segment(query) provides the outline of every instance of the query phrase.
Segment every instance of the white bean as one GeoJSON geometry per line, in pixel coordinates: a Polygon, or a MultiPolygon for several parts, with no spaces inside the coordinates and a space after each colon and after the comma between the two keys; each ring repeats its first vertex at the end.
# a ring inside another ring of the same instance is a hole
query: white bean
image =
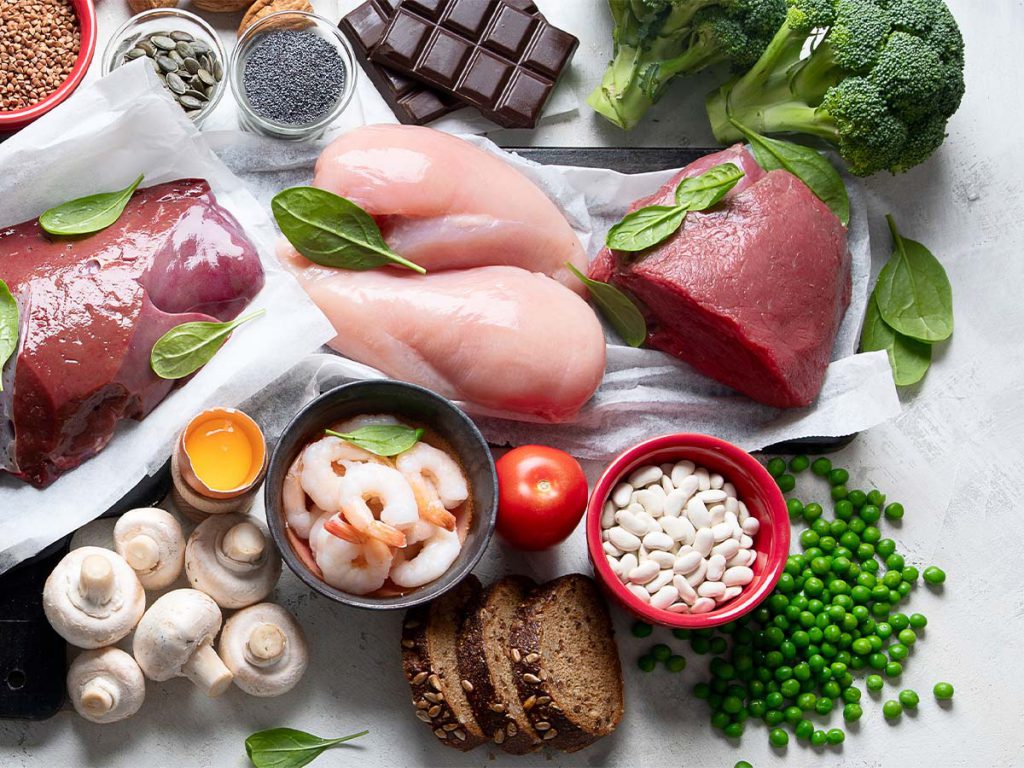
{"type": "Polygon", "coordinates": [[[726,585],[719,581],[705,581],[697,587],[698,596],[714,598],[722,596],[726,589],[726,585]]]}
{"type": "Polygon", "coordinates": [[[641,542],[641,546],[638,548],[637,553],[639,563],[642,564],[649,559],[649,553],[641,542]]]}
{"type": "Polygon", "coordinates": [[[602,546],[605,554],[611,557],[618,558],[624,553],[619,549],[613,544],[609,541],[605,541],[602,546]]]}
{"type": "Polygon", "coordinates": [[[737,586],[741,587],[750,583],[753,578],[753,572],[749,567],[741,566],[736,566],[726,570],[722,577],[722,581],[726,586],[731,587],[737,586]]]}
{"type": "Polygon", "coordinates": [[[724,485],[725,481],[722,475],[715,473],[710,475],[710,484],[711,488],[717,490],[721,489],[724,485]]]}
{"type": "Polygon", "coordinates": [[[617,526],[609,529],[609,539],[616,547],[625,552],[634,552],[640,547],[641,539],[623,527],[617,526]]]}
{"type": "MultiPolygon", "coordinates": [[[[700,553],[702,557],[708,557],[714,544],[714,535],[710,528],[704,527],[696,531],[693,544],[694,549],[700,553]]],[[[621,546],[620,549],[626,549],[621,546]]]]}
{"type": "Polygon", "coordinates": [[[656,491],[652,488],[641,491],[637,494],[637,500],[644,508],[647,513],[656,518],[663,514],[665,498],[665,495],[658,486],[656,491]]]}
{"type": "Polygon", "coordinates": [[[667,609],[670,612],[681,614],[689,613],[690,609],[688,605],[682,602],[678,602],[669,606],[667,609]]]}
{"type": "Polygon", "coordinates": [[[650,598],[650,602],[651,606],[663,610],[667,609],[678,600],[678,593],[674,586],[666,585],[650,598]]]}
{"type": "Polygon", "coordinates": [[[692,536],[695,532],[693,527],[686,518],[670,517],[663,517],[660,522],[662,530],[671,537],[674,541],[681,542],[692,536]]]}
{"type": "Polygon", "coordinates": [[[616,505],[610,499],[603,505],[601,517],[601,526],[603,530],[611,527],[615,524],[615,519],[616,505]]]}
{"type": "Polygon", "coordinates": [[[644,546],[649,550],[668,550],[672,548],[674,544],[674,540],[666,532],[660,531],[651,532],[645,535],[643,539],[644,546]]]}
{"type": "Polygon", "coordinates": [[[671,472],[671,479],[674,485],[678,488],[685,479],[692,475],[696,467],[694,463],[689,461],[683,460],[675,464],[671,472]]]}
{"type": "Polygon", "coordinates": [[[645,603],[650,603],[650,595],[644,587],[634,584],[627,584],[626,589],[630,591],[635,596],[645,603]]]}
{"type": "Polygon", "coordinates": [[[690,611],[692,613],[706,613],[712,611],[716,606],[715,600],[711,598],[701,597],[691,606],[690,611]]]}
{"type": "Polygon", "coordinates": [[[720,503],[726,501],[727,495],[721,490],[706,490],[698,493],[696,498],[699,498],[707,505],[720,503]]]}
{"type": "Polygon", "coordinates": [[[697,600],[698,596],[696,592],[686,579],[685,577],[677,574],[673,579],[672,583],[676,588],[681,599],[690,606],[697,600]]]}
{"type": "Polygon", "coordinates": [[[646,522],[642,521],[634,514],[628,510],[619,510],[615,516],[615,522],[624,529],[636,536],[644,536],[647,532],[647,526],[646,522]]]}
{"type": "Polygon", "coordinates": [[[601,533],[601,538],[602,542],[607,542],[609,539],[609,532],[608,534],[609,529],[603,529],[601,533]]]}
{"type": "Polygon", "coordinates": [[[679,516],[687,500],[687,497],[682,489],[674,489],[667,494],[663,507],[663,514],[666,516],[675,517],[679,516]]]}
{"type": "Polygon", "coordinates": [[[634,552],[628,552],[620,557],[620,565],[622,566],[623,574],[627,574],[640,563],[638,557],[634,552]]]}
{"type": "Polygon", "coordinates": [[[703,559],[699,561],[698,566],[694,571],[685,577],[687,581],[692,587],[696,587],[706,579],[707,561],[703,559]]]}
{"type": "Polygon", "coordinates": [[[674,575],[671,571],[660,571],[651,581],[644,585],[650,594],[654,594],[666,585],[671,583],[674,575]]]}
{"type": "Polygon", "coordinates": [[[669,569],[673,568],[676,558],[671,552],[656,550],[649,553],[649,560],[657,563],[661,569],[669,569]]]}
{"type": "Polygon", "coordinates": [[[727,568],[739,566],[747,565],[746,554],[747,550],[740,549],[733,557],[727,560],[726,564],[727,568]]]}
{"type": "Polygon", "coordinates": [[[619,561],[616,557],[609,555],[605,555],[609,566],[613,572],[617,577],[621,577],[621,565],[619,561]]]}
{"type": "Polygon", "coordinates": [[[739,527],[738,519],[735,513],[730,511],[726,508],[725,514],[722,522],[728,522],[735,527],[739,527]]]}
{"type": "Polygon", "coordinates": [[[711,524],[716,525],[723,522],[725,517],[726,511],[724,504],[718,504],[713,506],[708,510],[711,517],[711,524]]]}
{"type": "Polygon", "coordinates": [[[626,507],[629,503],[632,494],[634,489],[630,484],[622,482],[618,484],[611,493],[611,500],[617,507],[622,508],[626,507]]]}
{"type": "Polygon", "coordinates": [[[707,469],[699,467],[694,471],[694,475],[698,478],[698,487],[700,491],[711,490],[710,479],[710,475],[707,469]]]}
{"type": "Polygon", "coordinates": [[[643,585],[646,584],[658,574],[660,570],[656,562],[648,560],[641,563],[627,574],[627,577],[630,582],[643,585]]]}
{"type": "Polygon", "coordinates": [[[750,515],[749,511],[743,501],[738,501],[739,509],[737,516],[740,523],[742,524],[750,515]]]}
{"type": "Polygon", "coordinates": [[[720,598],[717,599],[720,604],[728,601],[739,595],[742,591],[741,587],[736,586],[732,587],[728,587],[720,598]]]}
{"type": "Polygon", "coordinates": [[[696,529],[707,527],[711,524],[711,515],[701,500],[696,498],[692,498],[687,502],[686,511],[687,516],[696,529]]]}
{"type": "Polygon", "coordinates": [[[703,559],[702,555],[698,552],[694,550],[676,558],[673,568],[675,572],[684,576],[691,574],[696,570],[703,559]]]}
{"type": "Polygon", "coordinates": [[[660,523],[653,517],[645,511],[640,511],[642,512],[636,513],[636,517],[646,525],[646,533],[658,531],[662,530],[660,523]]]}
{"type": "Polygon", "coordinates": [[[759,530],[760,526],[759,520],[754,517],[749,517],[742,523],[741,527],[744,533],[751,536],[756,535],[759,530]]]}
{"type": "Polygon", "coordinates": [[[732,537],[732,526],[723,522],[715,525],[711,528],[715,543],[722,542],[732,537]]]}
{"type": "Polygon", "coordinates": [[[635,489],[643,488],[651,484],[659,481],[662,475],[662,471],[659,466],[651,465],[647,465],[639,468],[632,473],[627,482],[635,489]]]}
{"type": "Polygon", "coordinates": [[[699,489],[699,479],[694,475],[690,475],[684,479],[681,483],[677,484],[677,489],[685,495],[685,499],[687,500],[695,494],[699,489]]]}
{"type": "Polygon", "coordinates": [[[726,568],[726,558],[719,554],[713,554],[707,561],[706,579],[716,581],[720,580],[726,568]]]}
{"type": "Polygon", "coordinates": [[[736,498],[737,494],[735,487],[732,483],[726,482],[722,487],[722,489],[726,494],[728,498],[736,498]]]}
{"type": "Polygon", "coordinates": [[[737,554],[740,550],[740,544],[734,539],[730,538],[715,546],[712,550],[712,555],[720,555],[726,560],[728,560],[737,554]]]}
{"type": "Polygon", "coordinates": [[[737,499],[733,497],[726,498],[725,504],[727,511],[732,512],[733,514],[738,516],[739,510],[739,503],[737,499]]]}
{"type": "Polygon", "coordinates": [[[666,495],[667,495],[676,489],[667,473],[665,473],[663,468],[663,475],[660,481],[662,489],[663,489],[666,495]]]}
{"type": "Polygon", "coordinates": [[[752,548],[753,544],[753,539],[745,534],[742,534],[739,539],[739,546],[743,549],[748,549],[752,548]]]}

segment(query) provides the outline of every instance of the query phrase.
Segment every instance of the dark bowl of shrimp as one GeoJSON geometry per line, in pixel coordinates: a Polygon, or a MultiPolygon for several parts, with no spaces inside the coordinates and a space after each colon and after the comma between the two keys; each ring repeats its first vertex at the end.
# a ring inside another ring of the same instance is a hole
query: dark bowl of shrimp
{"type": "Polygon", "coordinates": [[[433,600],[459,583],[477,564],[493,535],[498,500],[497,477],[490,449],[473,421],[449,400],[423,387],[392,380],[369,380],[347,384],[328,391],[305,406],[287,426],[272,453],[264,491],[268,526],[286,564],[313,590],[337,602],[365,609],[397,610],[433,600]]]}

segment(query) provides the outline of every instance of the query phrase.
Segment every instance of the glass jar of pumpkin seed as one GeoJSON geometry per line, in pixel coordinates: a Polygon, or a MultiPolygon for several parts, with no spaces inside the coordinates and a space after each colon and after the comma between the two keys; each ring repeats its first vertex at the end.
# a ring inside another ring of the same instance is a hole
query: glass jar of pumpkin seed
{"type": "Polygon", "coordinates": [[[173,8],[158,8],[141,13],[131,18],[111,37],[103,56],[103,73],[108,74],[118,67],[141,60],[148,63],[170,95],[182,108],[187,116],[200,126],[215,109],[227,87],[227,54],[215,30],[201,18],[189,12],[173,8]]]}

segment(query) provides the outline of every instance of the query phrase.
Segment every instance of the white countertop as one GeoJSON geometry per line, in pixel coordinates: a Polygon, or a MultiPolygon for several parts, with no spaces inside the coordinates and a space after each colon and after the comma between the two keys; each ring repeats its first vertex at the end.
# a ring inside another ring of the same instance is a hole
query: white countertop
{"type": "MultiPolygon", "coordinates": [[[[967,94],[944,148],[925,165],[899,177],[878,176],[867,181],[878,267],[887,254],[883,215],[892,211],[906,235],[926,242],[946,266],[954,288],[957,327],[953,341],[941,350],[924,384],[903,393],[903,416],[860,436],[832,459],[850,470],[853,484],[879,487],[908,509],[902,525],[888,530],[912,564],[939,564],[949,575],[943,591],[918,587],[908,608],[928,615],[929,625],[907,664],[901,685],[921,694],[920,710],[892,726],[882,719],[878,697],[864,696],[864,716],[839,749],[814,750],[793,739],[784,753],[770,749],[763,725],[750,726],[739,745],[711,731],[705,705],[688,692],[703,676],[693,654],[683,675],[639,673],[634,659],[654,641],[685,648],[663,631],[643,642],[630,637],[627,618],[616,615],[626,680],[627,714],[616,734],[572,756],[514,758],[484,747],[466,755],[442,747],[413,716],[399,662],[399,616],[346,610],[310,594],[289,572],[282,580],[276,598],[300,617],[314,653],[310,673],[296,691],[277,699],[253,699],[233,689],[220,700],[208,701],[185,680],[149,685],[146,704],[137,717],[113,726],[94,726],[66,709],[48,722],[0,722],[0,766],[240,767],[247,765],[242,740],[252,731],[285,724],[327,737],[369,728],[371,733],[353,746],[324,754],[316,766],[673,765],[726,767],[743,758],[756,765],[1003,766],[1024,764],[1023,654],[1024,608],[1019,584],[1009,576],[1018,558],[1015,489],[1024,478],[1019,432],[1024,428],[1024,359],[1016,333],[1024,331],[1024,226],[1021,222],[1024,163],[1017,134],[1023,117],[1017,73],[1024,61],[1018,32],[1024,28],[1024,3],[988,2],[982,14],[971,0],[949,0],[967,38],[967,94]],[[930,691],[937,679],[957,686],[952,706],[940,709],[930,691]]],[[[640,127],[627,136],[582,106],[577,116],[532,132],[500,132],[492,135],[503,144],[672,146],[712,144],[701,104],[706,82],[695,79],[679,83],[640,127]]],[[[601,0],[543,0],[542,9],[581,38],[572,71],[582,101],[610,56],[610,22],[601,0]]],[[[577,530],[568,544],[555,552],[522,558],[493,545],[478,571],[483,581],[514,570],[544,577],[586,567],[583,530],[577,530]]],[[[125,14],[122,0],[99,0],[101,42],[125,14]]],[[[333,0],[316,7],[330,15],[333,0]]],[[[846,727],[834,713],[831,726],[846,727]]]]}

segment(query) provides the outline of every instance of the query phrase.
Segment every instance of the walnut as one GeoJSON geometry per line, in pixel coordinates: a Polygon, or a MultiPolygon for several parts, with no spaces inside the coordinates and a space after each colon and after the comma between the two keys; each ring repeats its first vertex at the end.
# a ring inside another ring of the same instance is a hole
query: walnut
{"type": "Polygon", "coordinates": [[[201,10],[209,12],[224,13],[230,13],[240,11],[246,9],[252,4],[252,0],[192,0],[192,5],[201,10]]]}
{"type": "MultiPolygon", "coordinates": [[[[301,11],[309,13],[314,12],[309,0],[255,0],[243,17],[238,30],[239,37],[253,24],[271,14],[283,11],[301,11]]],[[[303,20],[293,20],[283,19],[273,26],[277,28],[288,29],[300,29],[309,25],[303,20]]]]}
{"type": "Polygon", "coordinates": [[[179,4],[179,0],[128,0],[128,5],[134,15],[146,11],[159,8],[176,8],[179,4]]]}

